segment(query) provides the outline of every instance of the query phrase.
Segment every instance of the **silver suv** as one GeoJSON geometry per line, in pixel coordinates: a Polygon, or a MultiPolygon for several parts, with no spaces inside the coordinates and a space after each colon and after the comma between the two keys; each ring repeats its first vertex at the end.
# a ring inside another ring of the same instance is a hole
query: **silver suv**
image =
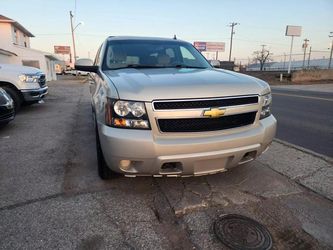
{"type": "Polygon", "coordinates": [[[100,47],[94,63],[88,59],[76,60],[76,70],[90,71],[90,86],[93,115],[95,121],[99,176],[104,179],[110,178],[115,171],[126,176],[152,175],[157,177],[164,176],[186,176],[211,174],[221,172],[254,159],[267,149],[276,133],[276,120],[271,113],[270,107],[272,100],[270,88],[266,82],[255,78],[229,71],[213,68],[201,54],[188,42],[171,39],[135,37],[109,37],[100,47]]]}

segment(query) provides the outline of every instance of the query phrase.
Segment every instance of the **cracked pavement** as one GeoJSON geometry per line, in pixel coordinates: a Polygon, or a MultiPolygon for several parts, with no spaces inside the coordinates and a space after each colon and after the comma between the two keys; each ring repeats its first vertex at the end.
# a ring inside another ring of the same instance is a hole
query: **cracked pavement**
{"type": "Polygon", "coordinates": [[[8,126],[0,130],[0,249],[228,249],[214,236],[212,225],[215,219],[222,214],[235,213],[251,217],[266,226],[273,236],[273,249],[332,249],[333,243],[332,163],[279,143],[275,142],[269,151],[257,160],[224,173],[208,176],[184,178],[159,178],[143,177],[131,178],[119,177],[109,181],[102,181],[97,177],[95,143],[89,98],[88,84],[70,77],[66,77],[62,80],[50,83],[50,93],[43,104],[25,107],[8,126]]]}

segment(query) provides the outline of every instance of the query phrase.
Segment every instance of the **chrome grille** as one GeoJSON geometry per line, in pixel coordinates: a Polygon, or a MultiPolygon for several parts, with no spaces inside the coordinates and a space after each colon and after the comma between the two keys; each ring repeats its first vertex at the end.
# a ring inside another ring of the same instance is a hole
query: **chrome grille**
{"type": "Polygon", "coordinates": [[[257,104],[259,99],[258,100],[258,96],[247,96],[243,97],[239,97],[221,98],[195,100],[191,99],[187,100],[163,101],[154,101],[153,104],[155,110],[163,110],[184,109],[196,109],[200,108],[219,107],[224,107],[242,105],[253,104],[257,104]]]}

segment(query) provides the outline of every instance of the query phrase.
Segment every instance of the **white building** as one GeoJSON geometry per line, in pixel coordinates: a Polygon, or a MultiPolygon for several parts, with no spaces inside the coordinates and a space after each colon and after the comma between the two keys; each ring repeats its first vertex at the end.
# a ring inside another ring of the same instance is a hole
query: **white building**
{"type": "Polygon", "coordinates": [[[52,80],[56,80],[55,64],[59,59],[53,55],[49,53],[34,49],[30,48],[30,38],[35,36],[26,29],[19,23],[13,20],[2,15],[0,15],[0,63],[9,64],[15,64],[34,67],[41,69],[46,75],[46,79],[49,81],[52,80]]]}

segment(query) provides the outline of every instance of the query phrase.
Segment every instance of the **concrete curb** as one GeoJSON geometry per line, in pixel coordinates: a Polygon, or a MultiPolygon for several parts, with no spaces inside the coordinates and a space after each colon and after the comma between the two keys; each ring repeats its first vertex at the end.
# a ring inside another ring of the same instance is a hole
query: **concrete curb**
{"type": "Polygon", "coordinates": [[[274,141],[281,144],[285,145],[285,146],[293,148],[303,152],[314,156],[326,161],[327,162],[331,164],[333,164],[333,158],[330,157],[325,155],[320,154],[311,150],[305,148],[288,142],[275,138],[272,140],[274,141]]]}

